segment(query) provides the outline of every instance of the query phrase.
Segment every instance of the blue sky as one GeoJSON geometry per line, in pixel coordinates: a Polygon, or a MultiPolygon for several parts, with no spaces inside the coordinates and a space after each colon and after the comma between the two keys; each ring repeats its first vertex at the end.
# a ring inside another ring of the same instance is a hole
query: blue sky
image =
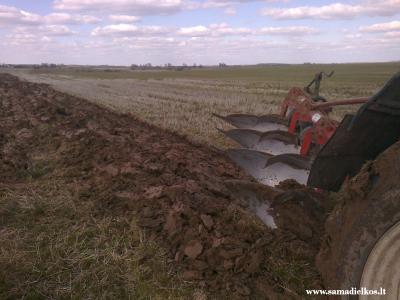
{"type": "Polygon", "coordinates": [[[74,64],[113,64],[124,65],[150,63],[156,65],[168,63],[179,64],[215,64],[222,61],[229,64],[331,62],[392,61],[400,59],[400,0],[385,0],[379,1],[365,0],[343,1],[269,0],[262,1],[250,0],[46,0],[38,1],[16,0],[0,0],[0,63],[39,63],[44,62],[74,64]]]}

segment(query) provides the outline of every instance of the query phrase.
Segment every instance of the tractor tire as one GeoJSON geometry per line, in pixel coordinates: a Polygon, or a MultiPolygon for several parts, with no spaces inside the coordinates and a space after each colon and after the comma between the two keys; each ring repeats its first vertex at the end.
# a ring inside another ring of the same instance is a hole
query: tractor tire
{"type": "Polygon", "coordinates": [[[326,289],[343,289],[348,290],[365,288],[382,292],[381,288],[385,289],[386,296],[360,296],[354,295],[329,297],[329,299],[400,299],[400,141],[379,155],[375,161],[366,163],[358,174],[346,184],[342,191],[337,194],[339,200],[326,222],[326,236],[317,257],[317,266],[321,273],[326,289]]]}

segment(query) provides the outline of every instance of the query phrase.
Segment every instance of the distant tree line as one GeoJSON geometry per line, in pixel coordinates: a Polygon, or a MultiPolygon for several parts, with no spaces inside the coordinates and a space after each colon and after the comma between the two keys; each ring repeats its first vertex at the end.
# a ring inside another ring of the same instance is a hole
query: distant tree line
{"type": "Polygon", "coordinates": [[[202,64],[197,64],[189,65],[185,63],[181,65],[174,65],[170,63],[167,63],[163,65],[158,65],[154,66],[150,63],[145,63],[147,64],[132,64],[130,68],[133,70],[155,70],[159,69],[176,70],[180,71],[182,70],[199,68],[203,68],[202,64]]]}
{"type": "Polygon", "coordinates": [[[40,63],[42,64],[0,64],[0,68],[32,68],[36,69],[49,68],[54,68],[63,67],[66,65],[62,64],[44,63],[40,63]]]}
{"type": "MultiPolygon", "coordinates": [[[[0,63],[0,68],[15,68],[46,69],[65,68],[72,67],[77,69],[82,68],[86,70],[104,69],[107,71],[116,71],[126,69],[126,66],[121,66],[99,65],[95,66],[83,65],[69,65],[49,63],[33,64],[10,64],[0,63]]],[[[201,64],[197,64],[195,63],[191,65],[184,63],[180,65],[174,65],[170,63],[167,63],[163,65],[157,65],[153,66],[150,62],[145,64],[132,64],[129,69],[136,70],[175,70],[179,71],[191,69],[199,69],[205,67],[201,64]]],[[[219,63],[217,66],[220,68],[228,67],[227,63],[219,63]]]]}
{"type": "MultiPolygon", "coordinates": [[[[132,64],[130,68],[133,70],[155,70],[159,69],[176,70],[180,71],[190,69],[203,68],[204,66],[203,65],[194,63],[193,65],[189,65],[185,63],[181,65],[174,65],[170,63],[167,63],[163,65],[160,65],[154,66],[150,63],[145,63],[147,64],[132,64]]],[[[227,67],[229,66],[225,63],[220,63],[219,62],[218,67],[223,68],[223,67],[227,67]]]]}

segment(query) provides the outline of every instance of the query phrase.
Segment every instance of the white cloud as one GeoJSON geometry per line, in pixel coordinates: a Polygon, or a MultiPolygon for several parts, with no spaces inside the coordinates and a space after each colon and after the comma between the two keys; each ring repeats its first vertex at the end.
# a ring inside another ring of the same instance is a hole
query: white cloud
{"type": "Polygon", "coordinates": [[[43,43],[53,42],[52,41],[52,39],[46,36],[39,36],[35,34],[31,33],[15,33],[13,34],[8,34],[4,40],[3,41],[10,45],[14,46],[31,45],[35,44],[39,45],[43,43]]]}
{"type": "Polygon", "coordinates": [[[286,3],[284,2],[288,2],[291,0],[208,0],[204,2],[205,6],[214,7],[222,7],[239,3],[262,2],[267,3],[277,3],[281,2],[286,3]]]}
{"type": "Polygon", "coordinates": [[[0,24],[6,25],[13,24],[22,24],[31,25],[40,24],[41,20],[41,16],[36,14],[33,14],[22,10],[16,9],[18,8],[8,6],[0,5],[0,24]]]}
{"type": "MultiPolygon", "coordinates": [[[[366,54],[370,50],[379,51],[376,59],[381,59],[382,55],[384,55],[383,51],[388,51],[391,49],[400,49],[400,34],[398,35],[394,34],[399,32],[389,32],[381,36],[371,36],[361,35],[349,36],[351,37],[346,36],[337,46],[338,48],[340,47],[343,49],[355,49],[365,51],[366,54]]],[[[395,58],[396,60],[399,58],[395,58]]]]}
{"type": "Polygon", "coordinates": [[[205,36],[210,34],[210,29],[204,26],[198,25],[200,26],[186,27],[180,28],[177,33],[182,36],[205,36]]]}
{"type": "Polygon", "coordinates": [[[66,36],[74,34],[74,32],[70,30],[67,26],[63,25],[45,25],[43,26],[39,26],[38,31],[39,32],[46,36],[66,36]]]}
{"type": "Polygon", "coordinates": [[[375,1],[369,0],[359,4],[351,5],[353,4],[334,3],[322,6],[305,6],[290,8],[266,8],[261,11],[261,14],[265,16],[269,16],[275,19],[347,19],[351,19],[360,16],[392,16],[400,13],[400,0],[387,0],[375,1]]]}
{"type": "MultiPolygon", "coordinates": [[[[10,45],[17,46],[22,46],[35,45],[40,48],[50,43],[55,43],[55,37],[69,36],[75,33],[66,26],[62,25],[43,25],[35,27],[23,25],[25,26],[16,26],[10,33],[6,34],[2,41],[10,45]]],[[[21,55],[25,52],[21,51],[21,55]]]]}
{"type": "Polygon", "coordinates": [[[243,27],[233,28],[224,23],[220,24],[212,24],[209,26],[211,31],[215,36],[234,35],[247,35],[252,34],[252,30],[248,28],[243,27]]]}
{"type": "Polygon", "coordinates": [[[388,32],[384,34],[385,37],[394,38],[400,38],[400,31],[395,31],[393,32],[388,32]]]}
{"type": "Polygon", "coordinates": [[[0,5],[0,25],[30,25],[59,24],[73,24],[77,25],[82,24],[93,24],[97,23],[102,20],[94,16],[86,15],[71,15],[67,13],[52,13],[44,16],[36,14],[21,10],[17,8],[8,6],[0,5]]]}
{"type": "Polygon", "coordinates": [[[32,34],[43,37],[44,36],[66,36],[73,35],[74,33],[71,29],[64,25],[40,25],[42,26],[34,27],[19,26],[15,28],[14,27],[13,33],[16,34],[23,34],[27,35],[32,34]]]}
{"type": "Polygon", "coordinates": [[[277,2],[288,2],[291,0],[206,0],[201,2],[197,1],[193,1],[187,0],[185,3],[184,8],[188,10],[201,9],[213,9],[218,8],[223,9],[223,13],[227,15],[236,15],[237,11],[237,6],[240,4],[254,2],[274,3],[277,2]]]}
{"type": "Polygon", "coordinates": [[[45,16],[44,19],[45,22],[51,24],[95,24],[101,22],[101,19],[97,17],[88,15],[73,15],[66,13],[52,13],[50,14],[45,16]]]}
{"type": "Polygon", "coordinates": [[[122,45],[128,49],[135,50],[158,51],[165,51],[165,49],[169,49],[174,47],[177,43],[174,38],[163,37],[157,36],[159,37],[151,37],[141,36],[139,37],[129,37],[117,38],[113,40],[114,44],[122,45]]]}
{"type": "Polygon", "coordinates": [[[92,36],[117,36],[121,37],[138,36],[154,37],[162,35],[167,38],[181,37],[182,38],[194,38],[203,37],[218,38],[219,41],[223,40],[223,37],[255,36],[276,35],[295,35],[300,36],[318,32],[318,30],[314,28],[306,26],[271,27],[258,28],[232,27],[225,23],[205,25],[201,25],[188,27],[175,28],[158,26],[139,26],[131,24],[127,24],[123,23],[94,28],[91,33],[92,36]]]}
{"type": "Polygon", "coordinates": [[[227,12],[235,10],[235,5],[239,2],[231,1],[207,0],[202,2],[196,1],[192,1],[188,0],[190,1],[186,1],[184,5],[184,9],[188,10],[207,9],[224,9],[224,13],[226,10],[227,12]]]}
{"type": "Polygon", "coordinates": [[[315,28],[306,26],[290,26],[288,27],[266,27],[262,28],[259,30],[259,34],[263,34],[270,35],[268,34],[275,35],[304,35],[309,34],[316,33],[319,31],[315,28]]]}
{"type": "Polygon", "coordinates": [[[237,12],[235,8],[233,7],[229,7],[225,9],[224,8],[224,13],[228,15],[235,15],[237,12]]]}
{"type": "Polygon", "coordinates": [[[203,8],[224,8],[229,7],[235,3],[232,1],[224,1],[212,0],[208,0],[202,3],[199,3],[200,7],[203,8]]]}
{"type": "Polygon", "coordinates": [[[110,14],[109,19],[114,22],[125,23],[129,23],[136,22],[140,20],[140,18],[136,16],[126,15],[111,15],[110,14]]]}
{"type": "Polygon", "coordinates": [[[261,1],[259,0],[242,1],[238,0],[207,0],[202,2],[194,1],[187,1],[185,5],[185,8],[190,10],[197,9],[205,9],[222,8],[225,10],[224,11],[235,10],[234,6],[238,4],[239,3],[244,2],[261,1]]]}
{"type": "Polygon", "coordinates": [[[102,27],[98,27],[94,29],[91,33],[92,36],[96,36],[119,35],[127,36],[131,35],[135,36],[144,35],[155,35],[164,34],[169,31],[165,27],[157,26],[144,26],[140,27],[135,25],[129,24],[116,24],[114,25],[109,25],[102,27]]]}
{"type": "Polygon", "coordinates": [[[282,3],[290,2],[292,0],[214,0],[196,1],[186,0],[185,3],[184,8],[191,10],[204,8],[202,9],[215,8],[224,8],[224,13],[227,14],[235,14],[236,12],[235,6],[239,4],[254,2],[273,3],[281,2],[282,3]]]}
{"type": "Polygon", "coordinates": [[[195,37],[206,36],[212,36],[217,37],[224,36],[247,35],[249,35],[253,33],[251,29],[242,27],[237,28],[233,28],[224,23],[220,24],[212,24],[207,27],[202,25],[191,27],[186,27],[180,28],[177,32],[178,35],[183,36],[195,37]]]}
{"type": "Polygon", "coordinates": [[[360,27],[360,31],[365,32],[382,32],[395,31],[400,30],[400,21],[391,21],[393,22],[383,23],[379,23],[368,26],[366,26],[360,27]]]}
{"type": "Polygon", "coordinates": [[[183,36],[197,37],[204,36],[218,37],[225,36],[236,36],[259,35],[304,35],[318,32],[318,30],[314,28],[306,26],[299,26],[277,27],[266,27],[259,29],[253,29],[242,27],[235,28],[231,27],[224,23],[220,24],[212,24],[207,27],[202,25],[198,26],[190,27],[186,27],[180,28],[177,32],[178,35],[183,36]]]}
{"type": "Polygon", "coordinates": [[[86,11],[117,12],[126,14],[141,15],[162,15],[174,13],[180,11],[184,5],[183,0],[54,0],[53,7],[58,10],[73,11],[86,11]]]}
{"type": "Polygon", "coordinates": [[[354,33],[348,33],[350,34],[346,34],[344,37],[348,39],[358,39],[362,37],[362,34],[357,33],[353,34],[354,33]]]}

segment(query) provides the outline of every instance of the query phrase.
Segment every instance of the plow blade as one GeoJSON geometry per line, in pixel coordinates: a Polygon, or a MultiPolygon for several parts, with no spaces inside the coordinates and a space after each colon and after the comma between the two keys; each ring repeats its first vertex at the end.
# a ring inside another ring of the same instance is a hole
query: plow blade
{"type": "Polygon", "coordinates": [[[227,152],[228,156],[238,165],[259,182],[269,186],[277,186],[279,183],[288,179],[292,179],[302,184],[306,184],[308,179],[311,162],[297,154],[284,154],[275,156],[267,153],[249,149],[229,149],[227,152]]]}
{"type": "Polygon", "coordinates": [[[288,121],[285,119],[277,115],[272,115],[274,114],[268,115],[258,116],[247,114],[232,114],[225,117],[217,114],[213,115],[217,117],[237,128],[247,129],[251,129],[263,132],[279,130],[288,131],[288,121]]]}
{"type": "Polygon", "coordinates": [[[268,153],[273,155],[288,154],[286,153],[295,154],[299,154],[300,151],[297,142],[296,136],[286,131],[279,130],[267,132],[260,132],[255,130],[249,129],[234,129],[226,131],[220,131],[230,138],[238,143],[242,146],[246,148],[260,151],[268,153]]]}
{"type": "Polygon", "coordinates": [[[277,228],[273,216],[269,213],[268,209],[270,208],[271,201],[274,195],[278,194],[277,190],[259,183],[248,181],[238,180],[232,179],[234,180],[226,180],[225,182],[229,188],[229,190],[233,193],[235,198],[245,205],[253,213],[266,225],[272,229],[277,228]]]}

